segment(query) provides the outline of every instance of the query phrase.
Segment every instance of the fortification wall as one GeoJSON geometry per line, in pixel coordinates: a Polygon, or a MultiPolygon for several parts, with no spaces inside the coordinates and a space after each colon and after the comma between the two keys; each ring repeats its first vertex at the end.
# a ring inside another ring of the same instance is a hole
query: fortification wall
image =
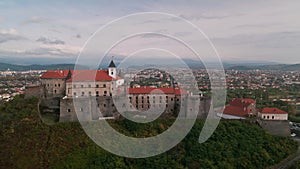
{"type": "Polygon", "coordinates": [[[113,103],[112,97],[106,96],[94,97],[74,98],[70,98],[62,99],[60,101],[60,122],[71,121],[78,121],[77,116],[81,118],[80,119],[88,121],[93,120],[97,120],[101,117],[113,117],[117,118],[118,117],[118,113],[113,103]],[[77,112],[74,111],[76,110],[77,112]]]}
{"type": "Polygon", "coordinates": [[[25,98],[29,98],[34,97],[40,98],[43,92],[43,90],[42,86],[26,86],[25,91],[25,98]]]}
{"type": "MultiPolygon", "coordinates": [[[[108,96],[101,96],[99,97],[88,97],[76,98],[72,98],[60,99],[60,122],[71,121],[78,121],[77,116],[80,116],[80,119],[89,121],[92,120],[97,120],[101,117],[112,117],[119,118],[120,115],[115,106],[112,97],[108,96]],[[75,107],[76,106],[77,114],[76,116],[75,107]]],[[[210,99],[205,99],[200,101],[199,109],[198,118],[204,118],[206,117],[210,107],[210,99]]],[[[192,113],[191,111],[197,110],[196,105],[189,101],[187,104],[189,109],[184,111],[185,116],[189,116],[190,113],[192,113]]],[[[171,104],[161,117],[168,117],[173,114],[170,112],[171,104]]],[[[130,109],[125,109],[129,112],[138,113],[130,109]]],[[[174,104],[171,105],[174,107],[174,104]]]]}

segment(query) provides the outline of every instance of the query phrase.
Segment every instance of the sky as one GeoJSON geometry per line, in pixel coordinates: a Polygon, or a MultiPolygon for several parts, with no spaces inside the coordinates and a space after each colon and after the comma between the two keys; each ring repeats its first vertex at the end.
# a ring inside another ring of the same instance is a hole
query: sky
{"type": "MultiPolygon", "coordinates": [[[[12,61],[18,64],[27,63],[57,63],[74,62],[80,53],[86,49],[85,44],[98,29],[112,21],[127,15],[144,12],[160,12],[175,15],[198,27],[209,39],[216,49],[222,61],[227,62],[257,62],[300,63],[300,24],[299,20],[300,12],[300,0],[267,0],[263,1],[257,0],[248,1],[230,0],[226,1],[206,0],[191,1],[177,0],[170,0],[162,1],[154,0],[118,1],[114,0],[80,1],[55,0],[51,1],[26,0],[1,0],[0,5],[0,61],[12,61]]],[[[122,25],[103,36],[94,36],[96,45],[89,45],[95,50],[88,50],[92,53],[84,51],[85,55],[100,55],[107,50],[100,46],[110,38],[117,39],[114,33],[128,30],[132,32],[151,27],[157,32],[164,34],[169,32],[168,27],[173,30],[171,34],[189,44],[197,44],[203,48],[203,54],[210,55],[206,51],[207,47],[205,38],[200,38],[188,29],[188,25],[172,26],[177,20],[171,20],[154,24],[149,20],[142,19],[133,26],[129,24],[122,25]]],[[[156,35],[146,34],[129,38],[111,50],[109,54],[113,55],[128,56],[140,49],[147,49],[160,47],[164,50],[173,50],[182,58],[191,58],[191,53],[169,38],[156,35]]],[[[156,50],[147,54],[159,56],[156,50]]],[[[160,57],[165,57],[162,53],[160,57]]]]}

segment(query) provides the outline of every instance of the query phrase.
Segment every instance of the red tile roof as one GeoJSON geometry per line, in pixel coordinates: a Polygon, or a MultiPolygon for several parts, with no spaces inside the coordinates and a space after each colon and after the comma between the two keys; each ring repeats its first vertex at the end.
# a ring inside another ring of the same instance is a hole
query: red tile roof
{"type": "MultiPolygon", "coordinates": [[[[41,77],[41,79],[62,79],[67,77],[69,70],[48,70],[48,71],[44,73],[41,77]]],[[[72,73],[72,70],[71,71],[72,73]]]]}
{"type": "Polygon", "coordinates": [[[266,114],[288,114],[288,113],[280,109],[276,108],[263,108],[261,112],[261,113],[266,114]]]}
{"type": "Polygon", "coordinates": [[[245,112],[244,107],[240,107],[228,105],[229,106],[226,106],[223,113],[229,115],[231,115],[241,117],[246,117],[248,114],[247,109],[245,112]]]}
{"type": "Polygon", "coordinates": [[[255,104],[255,101],[253,99],[245,98],[237,98],[230,102],[228,106],[226,106],[223,112],[225,114],[241,117],[245,117],[249,115],[251,111],[248,109],[246,108],[251,104],[255,104]]]}
{"type": "Polygon", "coordinates": [[[177,95],[183,94],[187,94],[187,92],[185,90],[177,88],[176,89],[172,88],[161,88],[145,87],[141,87],[139,88],[128,88],[128,93],[131,94],[149,94],[153,93],[154,95],[154,93],[158,94],[160,93],[169,94],[173,94],[175,93],[177,95]]]}
{"type": "Polygon", "coordinates": [[[247,107],[251,104],[255,104],[256,103],[253,99],[245,98],[238,98],[234,99],[232,102],[228,103],[233,106],[243,107],[247,107]]]}
{"type": "MultiPolygon", "coordinates": [[[[108,75],[108,71],[106,70],[70,70],[72,75],[72,77],[71,78],[67,80],[67,82],[78,81],[110,81],[114,79],[108,75]]],[[[41,79],[62,79],[66,78],[69,72],[69,70],[48,70],[48,71],[44,73],[41,77],[41,79]]],[[[119,77],[116,78],[119,79],[119,77]]]]}
{"type": "Polygon", "coordinates": [[[114,79],[110,76],[109,75],[107,70],[75,70],[72,75],[72,78],[68,79],[67,82],[82,81],[111,81],[114,79]]]}

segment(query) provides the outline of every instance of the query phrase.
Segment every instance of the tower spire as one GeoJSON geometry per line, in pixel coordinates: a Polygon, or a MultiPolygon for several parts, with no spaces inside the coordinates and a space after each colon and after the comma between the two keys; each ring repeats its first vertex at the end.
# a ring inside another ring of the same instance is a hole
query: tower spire
{"type": "Polygon", "coordinates": [[[114,56],[112,56],[112,59],[108,67],[109,72],[108,70],[109,76],[110,76],[115,79],[117,76],[116,77],[117,73],[117,70],[114,62],[113,61],[114,56]]]}

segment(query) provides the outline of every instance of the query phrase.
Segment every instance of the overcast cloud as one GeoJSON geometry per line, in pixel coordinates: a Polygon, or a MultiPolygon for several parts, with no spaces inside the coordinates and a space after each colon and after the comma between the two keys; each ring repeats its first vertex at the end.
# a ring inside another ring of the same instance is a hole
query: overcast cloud
{"type": "MultiPolygon", "coordinates": [[[[58,58],[74,60],[77,56],[88,38],[99,28],[109,22],[120,17],[138,12],[163,12],[173,14],[181,17],[189,21],[198,27],[211,39],[218,51],[222,60],[227,62],[239,60],[242,62],[251,61],[268,61],[284,63],[300,63],[299,55],[300,51],[300,22],[298,22],[300,14],[300,1],[296,0],[289,0],[285,1],[277,0],[270,0],[262,1],[258,0],[248,1],[229,0],[229,1],[201,1],[168,0],[163,2],[154,0],[146,1],[118,1],[114,0],[100,1],[69,1],[65,0],[59,1],[40,1],[36,0],[30,1],[4,0],[0,2],[0,59],[3,57],[17,57],[30,58],[39,56],[45,58],[58,58]]],[[[202,39],[195,39],[192,33],[183,31],[178,28],[177,35],[187,39],[191,42],[197,42],[202,43],[202,39]]],[[[136,38],[142,42],[133,43],[148,46],[152,42],[151,37],[156,35],[145,35],[144,39],[136,38]],[[151,42],[146,43],[147,39],[151,42]]],[[[187,53],[181,53],[183,57],[189,57],[187,53]]],[[[123,55],[126,51],[118,51],[123,55]]],[[[162,43],[165,41],[160,41],[157,43],[162,43]]],[[[163,33],[164,29],[159,31],[163,33]]],[[[120,31],[125,28],[121,27],[120,31]]]]}

